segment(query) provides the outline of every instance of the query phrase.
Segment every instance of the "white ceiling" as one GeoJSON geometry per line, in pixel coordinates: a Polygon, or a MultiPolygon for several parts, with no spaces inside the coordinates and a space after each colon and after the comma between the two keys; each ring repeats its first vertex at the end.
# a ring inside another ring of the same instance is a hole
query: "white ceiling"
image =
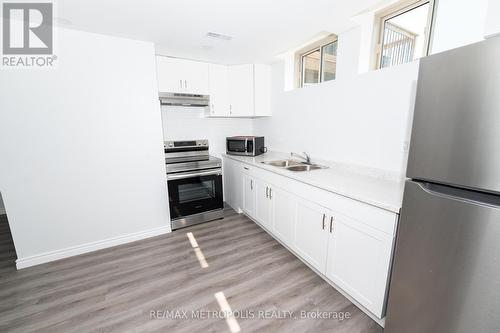
{"type": "Polygon", "coordinates": [[[325,32],[338,33],[346,30],[354,25],[350,17],[375,4],[381,0],[214,0],[141,0],[65,0],[56,2],[55,16],[60,25],[76,29],[155,42],[158,54],[170,55],[199,60],[230,64],[253,62],[266,62],[274,60],[274,56],[296,47],[325,32]],[[214,40],[206,37],[207,31],[233,36],[231,41],[214,40]]]}

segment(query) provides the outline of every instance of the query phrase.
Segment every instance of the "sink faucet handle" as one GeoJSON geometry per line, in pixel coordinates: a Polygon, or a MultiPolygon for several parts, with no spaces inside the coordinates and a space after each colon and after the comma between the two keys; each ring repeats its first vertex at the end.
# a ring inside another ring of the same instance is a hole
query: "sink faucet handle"
{"type": "Polygon", "coordinates": [[[306,160],[307,163],[310,163],[311,160],[309,155],[305,152],[303,152],[304,157],[300,154],[296,154],[298,153],[291,152],[290,155],[291,157],[295,156],[300,158],[306,160]]]}
{"type": "Polygon", "coordinates": [[[305,156],[308,163],[309,163],[311,159],[310,160],[310,155],[305,152],[302,153],[305,155],[305,156]]]}

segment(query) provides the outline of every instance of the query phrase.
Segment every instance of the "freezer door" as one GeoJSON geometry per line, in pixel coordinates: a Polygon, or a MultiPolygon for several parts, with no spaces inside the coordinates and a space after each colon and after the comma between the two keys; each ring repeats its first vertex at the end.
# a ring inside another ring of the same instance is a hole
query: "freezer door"
{"type": "Polygon", "coordinates": [[[421,59],[407,174],[408,178],[419,179],[500,193],[500,41],[500,37],[421,59]]]}
{"type": "Polygon", "coordinates": [[[408,181],[405,188],[402,212],[399,226],[392,274],[388,299],[387,315],[384,333],[443,333],[500,332],[500,197],[455,189],[448,187],[408,181]]]}

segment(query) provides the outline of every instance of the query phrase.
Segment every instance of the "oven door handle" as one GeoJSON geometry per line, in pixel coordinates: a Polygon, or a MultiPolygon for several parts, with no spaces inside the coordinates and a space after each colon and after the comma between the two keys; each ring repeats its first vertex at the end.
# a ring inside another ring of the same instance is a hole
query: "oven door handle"
{"type": "Polygon", "coordinates": [[[185,173],[171,174],[167,175],[167,180],[171,180],[184,179],[194,177],[206,176],[213,175],[219,175],[223,172],[222,171],[221,169],[215,169],[217,170],[191,172],[185,173]]]}

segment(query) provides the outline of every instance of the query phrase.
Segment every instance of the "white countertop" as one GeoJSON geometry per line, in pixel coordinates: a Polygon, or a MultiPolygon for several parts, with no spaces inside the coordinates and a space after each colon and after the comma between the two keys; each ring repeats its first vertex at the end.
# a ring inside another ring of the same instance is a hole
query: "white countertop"
{"type": "Polygon", "coordinates": [[[396,175],[379,170],[371,169],[362,167],[312,159],[313,163],[329,166],[329,168],[300,172],[294,172],[282,168],[264,164],[262,162],[286,159],[290,159],[290,154],[271,151],[256,157],[252,157],[222,154],[222,156],[238,161],[308,184],[334,193],[360,201],[392,212],[399,213],[402,203],[404,180],[402,176],[396,175]]]}

